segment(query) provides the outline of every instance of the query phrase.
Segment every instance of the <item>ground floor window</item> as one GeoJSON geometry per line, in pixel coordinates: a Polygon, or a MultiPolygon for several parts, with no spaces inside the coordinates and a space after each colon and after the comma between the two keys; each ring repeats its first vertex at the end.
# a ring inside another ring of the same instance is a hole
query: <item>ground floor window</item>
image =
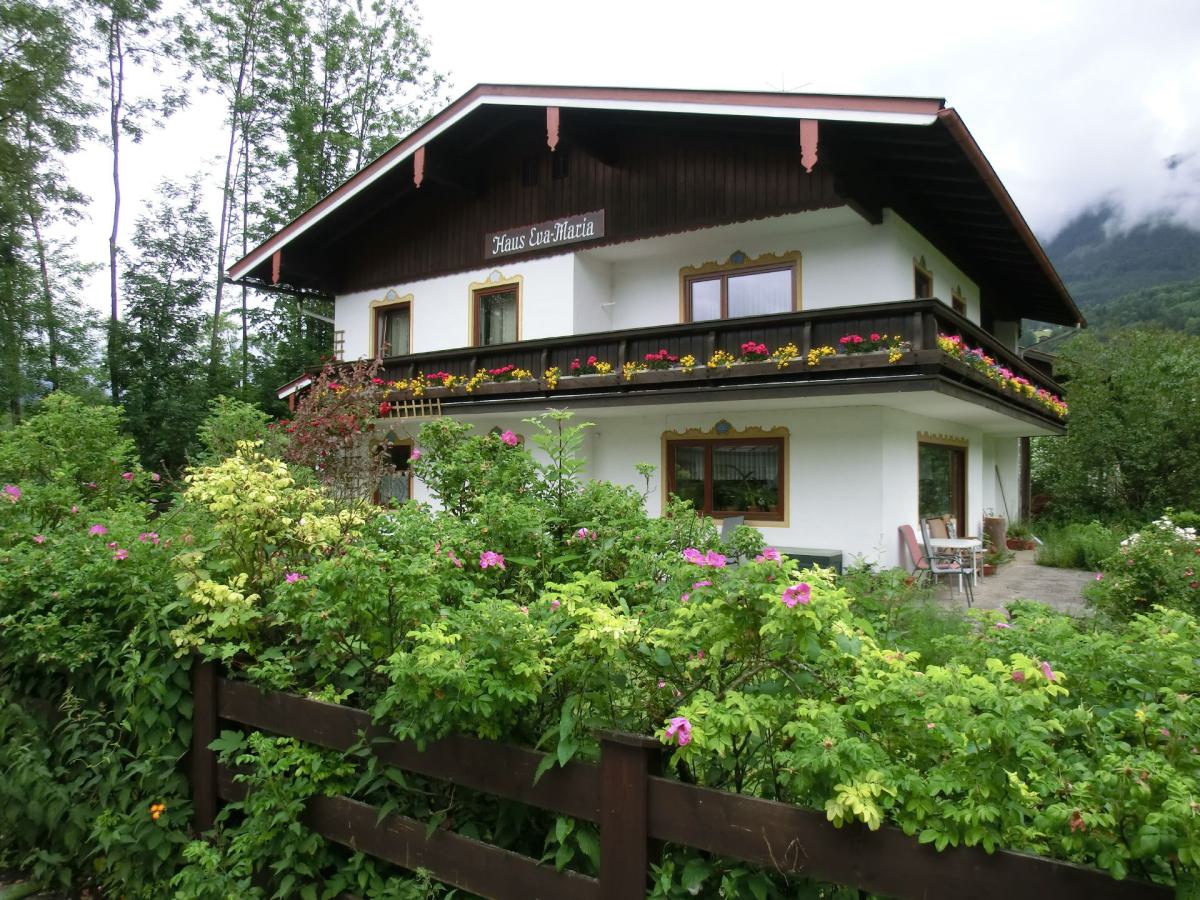
{"type": "Polygon", "coordinates": [[[381,478],[375,501],[384,506],[406,502],[412,495],[412,480],[411,463],[412,445],[408,443],[389,443],[380,446],[380,451],[386,455],[393,468],[392,472],[381,478]]]}
{"type": "Polygon", "coordinates": [[[785,445],[783,437],[746,438],[731,437],[727,438],[668,439],[666,448],[667,490],[680,498],[691,501],[697,510],[716,517],[743,515],[752,520],[780,521],[784,520],[785,476],[785,445]]]}
{"type": "Polygon", "coordinates": [[[919,515],[921,519],[939,516],[952,516],[957,524],[960,534],[965,533],[966,513],[966,446],[921,441],[918,445],[919,463],[919,515]]]}

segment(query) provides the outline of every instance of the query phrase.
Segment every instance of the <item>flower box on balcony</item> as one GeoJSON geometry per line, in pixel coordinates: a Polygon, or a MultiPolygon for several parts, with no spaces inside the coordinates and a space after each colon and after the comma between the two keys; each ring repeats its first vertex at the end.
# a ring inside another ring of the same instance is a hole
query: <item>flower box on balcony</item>
{"type": "Polygon", "coordinates": [[[709,374],[708,370],[702,366],[697,366],[689,371],[679,367],[673,367],[665,369],[644,369],[631,373],[628,379],[634,383],[646,384],[686,380],[702,380],[707,378],[709,374]]]}
{"type": "Polygon", "coordinates": [[[490,381],[479,384],[471,391],[472,395],[485,395],[527,393],[534,392],[542,389],[541,381],[529,379],[513,379],[501,381],[490,381]]]}
{"type": "Polygon", "coordinates": [[[560,376],[557,383],[557,390],[570,390],[593,389],[615,386],[619,383],[620,377],[618,373],[600,374],[566,375],[560,376]]]}
{"type": "MultiPolygon", "coordinates": [[[[763,360],[748,362],[737,362],[727,365],[718,365],[707,369],[708,377],[714,378],[733,377],[746,377],[776,375],[787,371],[787,367],[781,370],[776,362],[772,360],[763,360]]],[[[797,369],[802,367],[801,361],[795,359],[788,368],[797,369]]]]}

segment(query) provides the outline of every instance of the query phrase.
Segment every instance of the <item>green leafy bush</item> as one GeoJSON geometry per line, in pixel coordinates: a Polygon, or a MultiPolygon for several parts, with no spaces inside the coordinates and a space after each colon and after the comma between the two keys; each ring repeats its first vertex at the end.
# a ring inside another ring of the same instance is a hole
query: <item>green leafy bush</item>
{"type": "Polygon", "coordinates": [[[1178,526],[1167,514],[1121,542],[1116,552],[1103,561],[1095,583],[1088,588],[1087,596],[1090,602],[1105,613],[1122,619],[1157,606],[1181,609],[1196,615],[1200,612],[1200,550],[1195,528],[1178,526]]]}
{"type": "Polygon", "coordinates": [[[1036,560],[1038,564],[1051,567],[1095,570],[1117,550],[1124,533],[1120,530],[1095,521],[1087,523],[1071,523],[1060,525],[1045,523],[1038,526],[1037,532],[1043,543],[1038,550],[1036,560]]]}

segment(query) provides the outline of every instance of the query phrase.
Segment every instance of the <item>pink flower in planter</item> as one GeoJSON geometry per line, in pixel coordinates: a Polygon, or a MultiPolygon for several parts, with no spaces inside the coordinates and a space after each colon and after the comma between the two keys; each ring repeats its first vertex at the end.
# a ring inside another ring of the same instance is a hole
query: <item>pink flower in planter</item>
{"type": "Polygon", "coordinates": [[[22,493],[18,486],[11,484],[5,484],[3,488],[3,492],[7,500],[12,503],[16,503],[22,497],[22,493]]]}
{"type": "Polygon", "coordinates": [[[35,534],[32,538],[33,541],[38,544],[44,544],[46,540],[45,535],[41,534],[35,534]]]}
{"type": "Polygon", "coordinates": [[[1053,671],[1049,663],[1043,660],[1040,664],[1040,669],[1049,682],[1057,682],[1057,676],[1053,671]]]}
{"type": "Polygon", "coordinates": [[[516,447],[519,442],[518,436],[510,430],[505,430],[500,436],[500,440],[509,447],[516,447]]]}
{"type": "Polygon", "coordinates": [[[133,472],[124,472],[121,476],[122,479],[129,482],[133,481],[135,476],[133,472]]]}
{"type": "Polygon", "coordinates": [[[119,548],[114,552],[113,557],[114,561],[119,561],[123,560],[127,558],[129,554],[127,550],[123,548],[119,548]]]}
{"type": "Polygon", "coordinates": [[[102,536],[108,534],[108,530],[103,524],[96,524],[90,527],[89,532],[92,535],[102,536]]]}
{"type": "Polygon", "coordinates": [[[755,562],[767,562],[765,561],[777,562],[781,561],[781,556],[778,550],[772,547],[766,547],[763,552],[755,557],[755,562]]]}
{"type": "Polygon", "coordinates": [[[285,576],[285,581],[290,584],[299,582],[308,578],[304,575],[298,572],[293,571],[287,573],[285,576]]]}
{"type": "Polygon", "coordinates": [[[506,569],[504,557],[500,554],[492,551],[483,551],[480,556],[479,564],[482,570],[491,567],[497,567],[501,569],[506,569]]]}
{"type": "Polygon", "coordinates": [[[797,603],[804,604],[808,604],[811,599],[811,587],[806,581],[784,589],[781,600],[788,608],[793,608],[797,603]]]}
{"type": "Polygon", "coordinates": [[[679,747],[683,747],[690,743],[692,738],[692,728],[691,724],[687,718],[682,716],[678,716],[671,719],[665,731],[666,736],[675,740],[679,747]]]}

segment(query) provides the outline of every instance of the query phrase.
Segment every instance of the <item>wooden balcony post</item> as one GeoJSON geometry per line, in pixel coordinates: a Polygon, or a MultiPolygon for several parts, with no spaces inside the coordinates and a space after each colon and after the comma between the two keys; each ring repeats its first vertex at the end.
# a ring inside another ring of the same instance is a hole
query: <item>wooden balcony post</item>
{"type": "Polygon", "coordinates": [[[924,338],[924,325],[923,321],[924,313],[919,311],[912,314],[911,320],[911,331],[910,338],[913,351],[921,351],[926,349],[924,338]]]}
{"type": "Polygon", "coordinates": [[[217,811],[217,754],[208,747],[218,736],[217,684],[218,674],[216,663],[203,661],[196,656],[192,667],[193,722],[191,752],[191,789],[193,804],[193,822],[198,835],[213,829],[217,811]]]}
{"type": "Polygon", "coordinates": [[[801,330],[801,340],[799,350],[801,358],[806,358],[808,353],[812,348],[812,323],[810,319],[803,322],[801,330]]]}
{"type": "Polygon", "coordinates": [[[716,329],[706,332],[704,340],[704,358],[697,362],[701,364],[706,364],[712,357],[715,351],[716,337],[716,329]]]}
{"type": "Polygon", "coordinates": [[[599,881],[601,900],[641,900],[645,897],[651,844],[648,835],[648,776],[660,774],[661,747],[657,741],[645,736],[601,731],[600,790],[600,829],[601,857],[599,881]]]}

